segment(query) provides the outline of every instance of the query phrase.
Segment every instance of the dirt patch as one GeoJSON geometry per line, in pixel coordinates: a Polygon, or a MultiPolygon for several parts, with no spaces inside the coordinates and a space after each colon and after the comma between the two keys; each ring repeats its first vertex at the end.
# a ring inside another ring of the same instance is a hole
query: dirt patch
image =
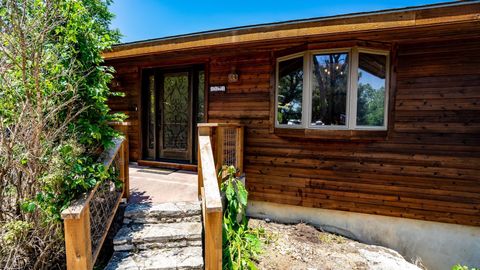
{"type": "Polygon", "coordinates": [[[406,269],[419,270],[420,268],[404,260],[402,256],[393,250],[382,247],[360,243],[338,235],[321,231],[312,226],[305,224],[300,224],[288,225],[254,219],[250,219],[249,224],[250,227],[263,227],[268,237],[267,243],[264,247],[265,252],[259,257],[258,264],[259,269],[289,269],[293,270],[300,269],[354,269],[358,270],[365,269],[406,269]]]}

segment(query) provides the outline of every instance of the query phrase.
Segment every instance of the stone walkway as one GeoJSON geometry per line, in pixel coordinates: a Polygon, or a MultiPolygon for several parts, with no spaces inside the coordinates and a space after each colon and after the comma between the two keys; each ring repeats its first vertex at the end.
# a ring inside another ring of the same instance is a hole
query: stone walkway
{"type": "Polygon", "coordinates": [[[170,202],[168,203],[134,203],[127,206],[124,217],[124,225],[114,238],[114,255],[105,270],[142,269],[203,269],[202,231],[200,202],[170,202]]]}

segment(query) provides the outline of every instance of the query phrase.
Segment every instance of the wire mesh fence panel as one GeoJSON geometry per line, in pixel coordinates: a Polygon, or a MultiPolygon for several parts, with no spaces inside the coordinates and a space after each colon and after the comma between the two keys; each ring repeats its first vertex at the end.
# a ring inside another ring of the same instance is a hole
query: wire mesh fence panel
{"type": "MultiPolygon", "coordinates": [[[[89,203],[90,211],[90,216],[92,249],[92,253],[95,254],[101,243],[104,236],[107,232],[108,228],[105,226],[115,213],[115,209],[120,196],[122,195],[122,189],[115,186],[113,179],[107,179],[101,184],[100,184],[89,203]]],[[[120,155],[117,154],[110,166],[110,170],[115,178],[118,177],[120,168],[120,155]]]]}
{"type": "Polygon", "coordinates": [[[224,134],[223,135],[224,140],[223,143],[223,157],[222,164],[224,165],[237,167],[236,156],[236,152],[237,148],[236,144],[237,140],[237,130],[238,129],[234,128],[227,127],[223,129],[224,134]]]}

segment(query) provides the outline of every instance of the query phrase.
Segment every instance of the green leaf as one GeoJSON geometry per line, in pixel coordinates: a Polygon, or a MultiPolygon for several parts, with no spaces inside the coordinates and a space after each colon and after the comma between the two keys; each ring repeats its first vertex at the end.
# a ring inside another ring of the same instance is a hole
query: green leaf
{"type": "Polygon", "coordinates": [[[29,202],[24,202],[21,206],[22,210],[26,212],[30,213],[34,212],[36,208],[36,204],[32,201],[27,201],[29,202]]]}
{"type": "Polygon", "coordinates": [[[245,206],[247,205],[247,201],[248,193],[242,183],[238,181],[237,184],[238,193],[237,191],[238,199],[241,205],[245,206]]]}
{"type": "Polygon", "coordinates": [[[28,162],[28,161],[27,157],[23,157],[20,161],[20,162],[22,165],[26,165],[28,162]]]}
{"type": "Polygon", "coordinates": [[[226,195],[226,197],[228,201],[232,201],[235,195],[235,191],[233,185],[227,185],[225,193],[226,195]]]}

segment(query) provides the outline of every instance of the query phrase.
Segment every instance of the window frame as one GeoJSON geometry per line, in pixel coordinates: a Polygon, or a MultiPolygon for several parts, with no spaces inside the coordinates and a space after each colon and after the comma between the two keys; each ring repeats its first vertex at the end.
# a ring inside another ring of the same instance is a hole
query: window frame
{"type": "Polygon", "coordinates": [[[308,75],[309,79],[308,90],[308,120],[306,128],[310,129],[331,130],[348,130],[349,124],[350,109],[349,107],[350,101],[350,97],[351,77],[350,70],[352,62],[351,56],[352,48],[337,48],[335,49],[331,49],[317,50],[307,51],[306,54],[309,59],[309,63],[308,68],[309,68],[308,75]],[[346,94],[346,111],[345,109],[346,116],[346,120],[345,125],[330,125],[320,126],[312,125],[312,109],[311,105],[313,98],[313,90],[312,86],[313,74],[313,59],[314,55],[330,54],[334,54],[337,53],[347,53],[348,57],[348,76],[346,94]]]}
{"type": "Polygon", "coordinates": [[[351,130],[370,131],[386,131],[388,127],[388,114],[390,86],[390,51],[386,50],[376,49],[355,46],[353,47],[347,47],[327,49],[309,50],[276,58],[275,83],[275,101],[274,128],[300,129],[323,130],[332,130],[347,131],[351,130]],[[311,105],[313,96],[312,82],[313,76],[313,59],[314,55],[329,54],[334,53],[348,53],[348,75],[346,105],[346,123],[344,126],[340,125],[328,125],[322,126],[312,125],[312,109],[311,105]],[[357,109],[359,57],[359,53],[367,53],[371,54],[382,55],[386,57],[385,95],[384,102],[384,126],[365,126],[357,125],[357,109]],[[296,125],[280,124],[278,121],[278,104],[279,62],[293,59],[303,57],[303,78],[302,101],[302,110],[301,125],[296,125]]]}
{"type": "Polygon", "coordinates": [[[368,48],[360,47],[355,47],[355,57],[356,65],[354,86],[353,87],[354,91],[355,102],[351,105],[354,106],[354,114],[355,120],[352,126],[354,130],[387,130],[388,126],[388,110],[390,87],[390,52],[385,50],[372,49],[368,48]],[[383,126],[367,126],[357,125],[356,116],[357,118],[357,106],[358,84],[359,56],[359,53],[366,53],[378,55],[382,55],[386,57],[385,82],[384,112],[384,122],[383,126]]]}
{"type": "Polygon", "coordinates": [[[305,106],[306,97],[305,99],[305,81],[306,57],[305,52],[301,52],[277,58],[276,62],[275,79],[275,117],[274,121],[275,123],[275,127],[285,128],[300,129],[305,129],[305,106]],[[279,89],[278,85],[279,79],[279,63],[285,61],[301,57],[303,58],[303,79],[302,83],[303,87],[302,92],[302,112],[301,123],[300,125],[296,125],[280,124],[278,121],[278,93],[279,89]]]}

